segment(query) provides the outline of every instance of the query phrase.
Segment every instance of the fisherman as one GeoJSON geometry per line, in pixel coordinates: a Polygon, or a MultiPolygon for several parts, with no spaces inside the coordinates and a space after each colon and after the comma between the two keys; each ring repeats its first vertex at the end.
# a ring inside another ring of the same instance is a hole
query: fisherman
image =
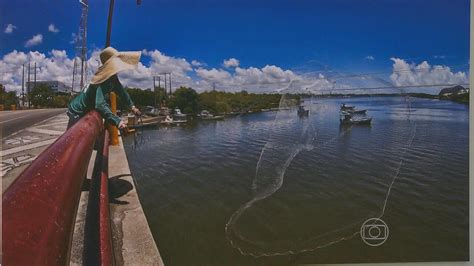
{"type": "Polygon", "coordinates": [[[121,84],[118,78],[117,73],[123,70],[130,70],[135,68],[139,61],[142,52],[119,52],[115,49],[111,47],[106,47],[100,54],[100,60],[102,64],[98,69],[92,78],[90,84],[84,88],[82,92],[70,102],[67,112],[69,118],[68,129],[74,125],[77,121],[89,111],[93,110],[97,110],[102,117],[108,122],[120,129],[126,128],[126,124],[116,115],[112,112],[105,98],[110,92],[116,92],[121,99],[125,101],[127,105],[135,115],[140,115],[139,109],[135,107],[129,95],[121,84]]]}

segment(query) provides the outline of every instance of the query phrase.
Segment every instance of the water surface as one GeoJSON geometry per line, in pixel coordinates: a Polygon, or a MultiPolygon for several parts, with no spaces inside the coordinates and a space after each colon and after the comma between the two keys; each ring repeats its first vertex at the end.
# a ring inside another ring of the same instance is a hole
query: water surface
{"type": "Polygon", "coordinates": [[[135,147],[132,136],[125,139],[126,151],[145,213],[165,264],[176,265],[229,264],[233,265],[317,263],[468,260],[468,106],[448,101],[395,97],[308,99],[304,103],[312,108],[309,118],[298,118],[294,109],[237,116],[220,121],[204,121],[183,127],[168,127],[143,131],[144,143],[135,147]],[[380,216],[388,225],[390,232],[388,240],[380,247],[371,247],[365,244],[357,233],[365,219],[380,216]],[[373,119],[372,126],[341,127],[339,121],[339,105],[343,102],[368,110],[373,119]],[[232,222],[226,233],[225,227],[238,211],[242,210],[232,222]]]}

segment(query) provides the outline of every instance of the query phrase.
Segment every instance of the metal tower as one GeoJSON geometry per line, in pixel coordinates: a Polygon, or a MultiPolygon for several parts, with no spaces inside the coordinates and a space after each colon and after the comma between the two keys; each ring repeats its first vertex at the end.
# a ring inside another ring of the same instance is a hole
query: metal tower
{"type": "Polygon", "coordinates": [[[78,33],[75,42],[75,46],[76,54],[74,58],[73,76],[72,83],[72,92],[74,92],[77,87],[79,92],[83,87],[84,83],[87,79],[87,28],[88,6],[88,0],[79,0],[82,7],[81,17],[80,20],[78,33]]]}

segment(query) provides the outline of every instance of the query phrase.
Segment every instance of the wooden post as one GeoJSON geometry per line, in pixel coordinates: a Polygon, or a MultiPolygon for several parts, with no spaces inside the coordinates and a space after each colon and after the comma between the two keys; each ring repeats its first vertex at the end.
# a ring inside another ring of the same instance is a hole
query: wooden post
{"type": "MultiPolygon", "coordinates": [[[[116,126],[109,123],[107,123],[107,128],[109,132],[110,138],[110,145],[119,145],[118,132],[118,130],[116,126]]],[[[110,95],[110,102],[111,110],[115,115],[117,110],[116,104],[117,100],[116,94],[113,92],[111,92],[110,95]]]]}

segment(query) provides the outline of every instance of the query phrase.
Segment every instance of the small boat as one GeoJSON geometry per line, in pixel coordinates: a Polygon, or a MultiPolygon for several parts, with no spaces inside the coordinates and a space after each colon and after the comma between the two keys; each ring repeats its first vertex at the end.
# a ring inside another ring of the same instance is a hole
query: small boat
{"type": "Polygon", "coordinates": [[[364,114],[368,111],[365,109],[359,109],[361,110],[354,109],[350,109],[346,111],[352,114],[364,114]]]}
{"type": "Polygon", "coordinates": [[[160,110],[152,106],[146,106],[144,113],[145,115],[150,116],[156,117],[157,116],[160,114],[160,110]]]}
{"type": "Polygon", "coordinates": [[[179,108],[175,108],[174,110],[173,119],[175,122],[187,122],[187,115],[182,113],[180,109],[179,108]]]}
{"type": "Polygon", "coordinates": [[[202,112],[201,110],[201,113],[197,115],[197,116],[203,120],[217,120],[222,119],[225,117],[223,116],[215,116],[208,111],[207,110],[203,110],[202,112]]]}
{"type": "Polygon", "coordinates": [[[184,124],[188,121],[184,120],[177,120],[173,119],[169,114],[164,120],[159,123],[162,125],[168,126],[184,124]]]}
{"type": "Polygon", "coordinates": [[[297,112],[299,117],[308,116],[309,114],[309,110],[306,110],[305,107],[300,105],[298,108],[297,112]]]}
{"type": "Polygon", "coordinates": [[[370,125],[372,120],[372,117],[362,116],[364,117],[353,117],[352,114],[351,114],[347,112],[341,112],[340,123],[344,125],[370,125]]]}
{"type": "Polygon", "coordinates": [[[348,106],[347,104],[343,103],[342,105],[341,103],[340,110],[342,111],[353,110],[356,108],[353,106],[348,106]]]}
{"type": "Polygon", "coordinates": [[[171,113],[170,112],[169,108],[165,107],[161,107],[159,110],[159,116],[167,116],[171,113]]]}

